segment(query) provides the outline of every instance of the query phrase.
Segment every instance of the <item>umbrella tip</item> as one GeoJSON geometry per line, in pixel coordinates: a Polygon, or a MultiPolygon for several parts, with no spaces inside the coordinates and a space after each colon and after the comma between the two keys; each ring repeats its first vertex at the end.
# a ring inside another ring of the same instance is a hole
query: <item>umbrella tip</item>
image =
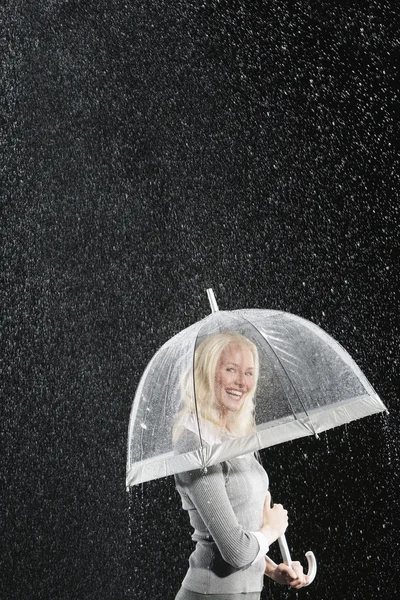
{"type": "Polygon", "coordinates": [[[219,310],[215,297],[214,293],[211,287],[206,290],[207,292],[208,298],[212,312],[213,313],[218,312],[219,310]]]}

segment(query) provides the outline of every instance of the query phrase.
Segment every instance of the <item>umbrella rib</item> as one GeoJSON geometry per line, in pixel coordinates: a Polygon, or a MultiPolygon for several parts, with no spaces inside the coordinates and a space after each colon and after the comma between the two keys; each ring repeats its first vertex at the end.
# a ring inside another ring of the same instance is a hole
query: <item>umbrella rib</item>
{"type": "MultiPolygon", "coordinates": [[[[193,374],[192,381],[193,394],[195,409],[196,419],[198,427],[200,443],[202,463],[203,463],[202,468],[203,471],[206,472],[206,469],[204,457],[204,450],[203,441],[201,433],[200,421],[199,417],[196,397],[195,378],[195,353],[197,342],[201,328],[199,328],[197,332],[195,337],[194,344],[192,364],[192,370],[193,374]]],[[[204,320],[208,320],[211,315],[204,320]]]]}
{"type": "MultiPolygon", "coordinates": [[[[285,374],[297,397],[305,413],[310,421],[310,425],[313,432],[317,437],[317,434],[313,426],[312,422],[305,406],[296,388],[288,374],[278,354],[277,354],[267,338],[253,323],[242,314],[241,317],[255,329],[263,338],[266,342],[278,361],[285,374]]],[[[296,415],[291,402],[289,398],[288,399],[289,405],[296,420],[299,420],[296,415]]]]}

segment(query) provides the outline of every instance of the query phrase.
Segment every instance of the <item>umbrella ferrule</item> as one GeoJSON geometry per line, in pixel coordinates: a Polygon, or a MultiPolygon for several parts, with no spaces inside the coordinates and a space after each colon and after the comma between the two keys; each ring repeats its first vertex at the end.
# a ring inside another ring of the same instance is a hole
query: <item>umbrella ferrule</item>
{"type": "Polygon", "coordinates": [[[218,312],[219,310],[215,297],[214,293],[212,288],[209,288],[205,291],[207,291],[208,298],[212,312],[213,313],[218,312]]]}

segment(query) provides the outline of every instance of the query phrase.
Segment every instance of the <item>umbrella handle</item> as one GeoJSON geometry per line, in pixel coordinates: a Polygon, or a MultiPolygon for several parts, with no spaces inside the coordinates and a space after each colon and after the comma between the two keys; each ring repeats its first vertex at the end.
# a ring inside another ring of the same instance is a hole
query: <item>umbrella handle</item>
{"type": "MultiPolygon", "coordinates": [[[[309,583],[306,585],[310,585],[314,579],[316,575],[317,569],[317,564],[315,556],[312,551],[308,551],[306,554],[308,565],[308,570],[307,574],[309,577],[309,583]]],[[[290,553],[285,536],[285,534],[278,539],[279,546],[283,562],[290,567],[292,562],[290,553]]]]}

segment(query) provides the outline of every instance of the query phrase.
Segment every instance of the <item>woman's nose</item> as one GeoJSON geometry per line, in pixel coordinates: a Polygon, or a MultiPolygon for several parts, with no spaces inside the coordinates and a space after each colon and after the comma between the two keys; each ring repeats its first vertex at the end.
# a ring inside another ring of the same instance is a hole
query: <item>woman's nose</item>
{"type": "Polygon", "coordinates": [[[235,382],[239,387],[243,387],[244,383],[244,378],[243,374],[237,373],[236,377],[235,382]]]}

